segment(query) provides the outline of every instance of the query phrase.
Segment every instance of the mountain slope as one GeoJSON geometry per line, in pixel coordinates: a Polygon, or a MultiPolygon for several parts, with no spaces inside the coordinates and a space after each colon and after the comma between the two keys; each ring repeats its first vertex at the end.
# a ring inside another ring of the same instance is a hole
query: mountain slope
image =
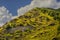
{"type": "Polygon", "coordinates": [[[8,22],[4,25],[2,26],[4,27],[0,28],[0,40],[57,40],[55,39],[59,40],[60,38],[59,39],[60,35],[59,37],[60,33],[59,31],[60,31],[59,27],[60,29],[60,24],[59,26],[60,22],[59,19],[60,21],[60,12],[55,10],[56,9],[44,8],[35,8],[33,9],[28,12],[27,12],[23,15],[15,19],[8,22]]]}

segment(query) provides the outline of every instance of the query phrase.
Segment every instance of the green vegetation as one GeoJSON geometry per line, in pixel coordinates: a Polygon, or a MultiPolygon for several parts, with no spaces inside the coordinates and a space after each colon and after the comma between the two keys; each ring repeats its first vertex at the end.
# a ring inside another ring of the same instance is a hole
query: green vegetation
{"type": "Polygon", "coordinates": [[[0,28],[0,40],[60,40],[60,14],[59,9],[43,8],[37,8],[37,7],[33,9],[28,12],[27,12],[23,15],[15,19],[8,22],[0,28]]]}

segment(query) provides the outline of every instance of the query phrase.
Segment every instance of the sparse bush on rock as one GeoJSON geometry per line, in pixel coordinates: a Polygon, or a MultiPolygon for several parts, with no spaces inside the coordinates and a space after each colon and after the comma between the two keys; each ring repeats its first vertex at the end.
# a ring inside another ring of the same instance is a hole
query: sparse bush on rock
{"type": "Polygon", "coordinates": [[[55,9],[45,8],[37,8],[37,7],[33,9],[28,12],[27,12],[23,15],[15,19],[8,22],[0,28],[0,40],[60,40],[60,12],[55,9]]]}

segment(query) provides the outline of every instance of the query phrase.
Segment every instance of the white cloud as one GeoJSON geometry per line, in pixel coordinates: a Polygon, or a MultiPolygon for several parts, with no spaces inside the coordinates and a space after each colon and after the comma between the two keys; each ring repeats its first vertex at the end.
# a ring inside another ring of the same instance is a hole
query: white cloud
{"type": "Polygon", "coordinates": [[[9,11],[3,6],[1,6],[0,9],[0,26],[4,25],[7,21],[10,21],[13,17],[11,13],[9,13],[9,11]]]}
{"type": "Polygon", "coordinates": [[[26,12],[36,7],[41,7],[39,8],[43,7],[54,8],[60,8],[60,2],[58,3],[57,4],[56,0],[32,0],[32,2],[30,4],[20,8],[17,10],[18,14],[18,16],[13,16],[11,15],[13,14],[9,13],[9,9],[8,11],[4,6],[0,7],[0,26],[4,25],[7,21],[11,21],[10,20],[15,18],[19,16],[24,14],[26,12]]]}
{"type": "Polygon", "coordinates": [[[40,7],[44,7],[47,8],[45,7],[52,8],[60,8],[60,1],[59,3],[55,0],[32,0],[32,2],[30,4],[20,8],[17,10],[18,14],[18,16],[22,15],[26,12],[32,9],[33,8],[38,7],[42,8],[40,7]]]}

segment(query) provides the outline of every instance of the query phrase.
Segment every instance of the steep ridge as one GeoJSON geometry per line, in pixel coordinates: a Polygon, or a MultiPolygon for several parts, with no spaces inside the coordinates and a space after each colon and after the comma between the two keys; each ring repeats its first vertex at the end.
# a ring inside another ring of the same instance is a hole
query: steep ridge
{"type": "Polygon", "coordinates": [[[0,28],[0,40],[60,40],[60,12],[54,9],[48,8],[37,8],[37,7],[33,9],[28,12],[27,12],[23,15],[19,17],[8,22],[0,28]]]}

